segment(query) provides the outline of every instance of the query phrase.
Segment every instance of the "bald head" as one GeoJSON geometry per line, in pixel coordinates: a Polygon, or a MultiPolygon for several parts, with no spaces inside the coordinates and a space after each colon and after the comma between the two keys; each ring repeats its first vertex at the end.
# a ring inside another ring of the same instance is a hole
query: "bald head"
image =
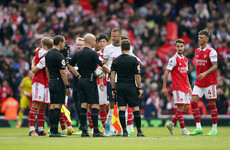
{"type": "Polygon", "coordinates": [[[93,34],[89,33],[87,34],[86,34],[84,38],[85,46],[88,47],[93,48],[95,44],[96,38],[93,34]]]}

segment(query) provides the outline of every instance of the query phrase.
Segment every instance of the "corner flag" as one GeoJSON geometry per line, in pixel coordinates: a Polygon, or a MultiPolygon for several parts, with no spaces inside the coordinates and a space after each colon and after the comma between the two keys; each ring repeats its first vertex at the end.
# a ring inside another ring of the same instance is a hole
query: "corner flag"
{"type": "Polygon", "coordinates": [[[114,108],[114,109],[111,123],[114,127],[119,133],[120,134],[122,130],[121,127],[118,115],[117,109],[117,105],[115,103],[114,108]]]}

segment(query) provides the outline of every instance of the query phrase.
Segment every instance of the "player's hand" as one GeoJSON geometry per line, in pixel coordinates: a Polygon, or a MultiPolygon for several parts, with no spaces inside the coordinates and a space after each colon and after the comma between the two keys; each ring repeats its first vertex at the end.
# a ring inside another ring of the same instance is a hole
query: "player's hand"
{"type": "Polygon", "coordinates": [[[116,98],[117,94],[116,90],[112,90],[112,95],[115,100],[116,98]]]}
{"type": "Polygon", "coordinates": [[[66,88],[66,96],[69,96],[70,94],[70,88],[66,88]]]}
{"type": "Polygon", "coordinates": [[[104,85],[102,84],[100,84],[99,87],[101,91],[104,91],[104,85]]]}
{"type": "Polygon", "coordinates": [[[162,94],[165,96],[169,95],[168,94],[168,92],[167,88],[163,88],[162,90],[162,94]]]}
{"type": "Polygon", "coordinates": [[[197,78],[198,81],[203,79],[206,75],[205,73],[202,73],[198,75],[197,78]]]}
{"type": "Polygon", "coordinates": [[[138,89],[138,97],[140,98],[144,91],[142,89],[138,89]]]}
{"type": "Polygon", "coordinates": [[[189,93],[192,94],[192,90],[193,89],[189,88],[189,93]]]}

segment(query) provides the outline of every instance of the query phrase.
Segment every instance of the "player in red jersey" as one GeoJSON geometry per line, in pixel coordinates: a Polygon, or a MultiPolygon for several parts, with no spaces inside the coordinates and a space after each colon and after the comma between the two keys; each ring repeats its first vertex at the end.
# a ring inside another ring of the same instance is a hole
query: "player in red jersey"
{"type": "Polygon", "coordinates": [[[166,126],[171,134],[174,135],[174,126],[177,120],[179,121],[181,129],[182,129],[182,135],[189,135],[190,133],[185,127],[183,115],[184,112],[188,112],[190,103],[190,99],[192,91],[189,81],[187,73],[188,69],[188,63],[187,59],[183,54],[185,46],[184,47],[185,42],[181,39],[177,39],[175,43],[175,47],[177,51],[175,55],[169,59],[169,62],[166,70],[164,76],[162,92],[165,97],[168,93],[166,86],[169,73],[171,73],[172,83],[172,91],[174,99],[174,102],[177,107],[177,111],[174,117],[170,122],[166,124],[166,126]]]}
{"type": "Polygon", "coordinates": [[[211,113],[212,123],[212,130],[206,135],[217,135],[217,121],[218,113],[216,107],[215,101],[217,98],[216,86],[217,84],[217,53],[212,47],[208,45],[208,42],[210,35],[209,31],[205,30],[201,30],[198,34],[198,43],[200,46],[200,48],[196,49],[196,55],[195,53],[196,59],[196,78],[195,83],[192,94],[192,99],[191,103],[192,111],[196,124],[196,128],[190,135],[204,134],[203,133],[203,132],[200,121],[200,112],[198,106],[198,102],[203,95],[205,95],[206,99],[208,102],[211,113]]]}
{"type": "Polygon", "coordinates": [[[44,57],[47,51],[53,47],[53,40],[47,37],[45,37],[41,40],[42,48],[38,48],[36,51],[36,54],[32,62],[32,72],[35,73],[35,74],[32,80],[32,105],[29,114],[29,123],[30,131],[29,136],[48,135],[44,130],[43,128],[45,117],[45,110],[46,104],[50,104],[49,95],[48,84],[48,80],[45,68],[45,61],[44,57]],[[34,126],[36,118],[37,115],[38,128],[38,132],[36,134],[34,126]]]}

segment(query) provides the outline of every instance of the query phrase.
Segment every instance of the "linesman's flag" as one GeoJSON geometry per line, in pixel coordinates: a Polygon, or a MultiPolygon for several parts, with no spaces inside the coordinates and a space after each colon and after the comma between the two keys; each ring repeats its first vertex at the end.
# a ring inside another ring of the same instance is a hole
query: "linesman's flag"
{"type": "Polygon", "coordinates": [[[120,134],[122,130],[121,127],[118,114],[117,110],[117,106],[115,103],[114,107],[113,116],[112,117],[112,121],[111,122],[114,127],[119,133],[120,134]]]}
{"type": "Polygon", "coordinates": [[[70,113],[69,110],[64,106],[66,105],[62,105],[61,112],[62,113],[64,113],[70,123],[71,123],[70,113]]]}

